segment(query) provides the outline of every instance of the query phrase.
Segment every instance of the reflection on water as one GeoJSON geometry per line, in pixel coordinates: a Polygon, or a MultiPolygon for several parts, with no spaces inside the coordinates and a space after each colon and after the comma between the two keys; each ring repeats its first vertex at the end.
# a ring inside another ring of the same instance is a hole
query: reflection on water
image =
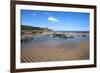
{"type": "Polygon", "coordinates": [[[40,36],[34,36],[29,40],[28,41],[23,43],[22,41],[21,46],[22,47],[28,44],[33,43],[33,44],[37,42],[42,42],[40,41],[44,42],[45,42],[45,41],[49,43],[50,42],[52,41],[53,43],[53,41],[62,43],[71,42],[75,43],[79,43],[85,40],[89,41],[89,35],[81,36],[69,38],[71,37],[68,38],[65,38],[55,37],[52,35],[44,35],[40,36]]]}

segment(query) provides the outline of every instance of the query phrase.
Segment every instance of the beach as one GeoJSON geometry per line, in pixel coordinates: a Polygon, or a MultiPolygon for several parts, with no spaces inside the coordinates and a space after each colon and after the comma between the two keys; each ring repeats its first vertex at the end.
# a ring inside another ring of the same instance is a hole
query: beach
{"type": "Polygon", "coordinates": [[[61,61],[76,60],[85,60],[89,59],[89,37],[85,36],[87,37],[78,37],[66,39],[62,38],[64,39],[60,38],[51,38],[44,40],[43,39],[36,41],[32,40],[28,42],[21,44],[21,61],[22,63],[35,62],[42,62],[57,61],[61,61]]]}

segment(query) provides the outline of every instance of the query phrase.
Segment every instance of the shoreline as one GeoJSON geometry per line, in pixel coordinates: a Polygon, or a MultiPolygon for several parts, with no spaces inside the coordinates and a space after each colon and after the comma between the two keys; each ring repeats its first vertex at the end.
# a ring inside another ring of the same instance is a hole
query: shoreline
{"type": "Polygon", "coordinates": [[[62,61],[67,60],[65,61],[70,60],[82,60],[89,59],[89,38],[88,40],[86,39],[80,40],[78,43],[77,41],[75,42],[68,40],[70,41],[66,40],[62,40],[56,39],[58,40],[50,40],[46,41],[32,42],[28,43],[28,44],[21,47],[21,62],[25,63],[30,62],[42,62],[57,61],[62,61]]]}

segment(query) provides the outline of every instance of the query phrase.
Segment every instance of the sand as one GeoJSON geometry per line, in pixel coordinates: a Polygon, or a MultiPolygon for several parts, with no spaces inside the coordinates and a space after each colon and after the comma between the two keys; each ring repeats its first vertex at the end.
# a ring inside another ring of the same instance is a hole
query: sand
{"type": "Polygon", "coordinates": [[[58,40],[57,41],[51,40],[46,41],[32,42],[31,42],[23,45],[21,48],[21,62],[25,63],[30,62],[41,62],[56,61],[61,61],[76,60],[84,60],[89,59],[89,40],[83,40],[79,42],[72,42],[64,40],[62,42],[58,40]]]}

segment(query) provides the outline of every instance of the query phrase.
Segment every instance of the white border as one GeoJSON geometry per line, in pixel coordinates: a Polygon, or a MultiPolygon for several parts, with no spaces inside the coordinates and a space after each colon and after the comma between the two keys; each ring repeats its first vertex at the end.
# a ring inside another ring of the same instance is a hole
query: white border
{"type": "Polygon", "coordinates": [[[94,13],[93,9],[78,8],[74,8],[64,7],[57,7],[45,6],[41,6],[37,5],[39,6],[33,5],[16,5],[16,69],[30,68],[34,68],[47,67],[53,67],[57,66],[55,67],[60,66],[67,66],[82,65],[93,64],[94,62],[94,16],[93,18],[94,14],[94,13]],[[20,11],[21,9],[34,10],[40,10],[55,11],[62,11],[69,12],[67,11],[72,12],[86,12],[90,13],[90,36],[91,34],[90,39],[90,49],[91,47],[90,52],[90,60],[82,60],[76,61],[78,60],[74,61],[63,61],[51,62],[47,62],[33,63],[21,63],[20,60],[20,11]]]}

